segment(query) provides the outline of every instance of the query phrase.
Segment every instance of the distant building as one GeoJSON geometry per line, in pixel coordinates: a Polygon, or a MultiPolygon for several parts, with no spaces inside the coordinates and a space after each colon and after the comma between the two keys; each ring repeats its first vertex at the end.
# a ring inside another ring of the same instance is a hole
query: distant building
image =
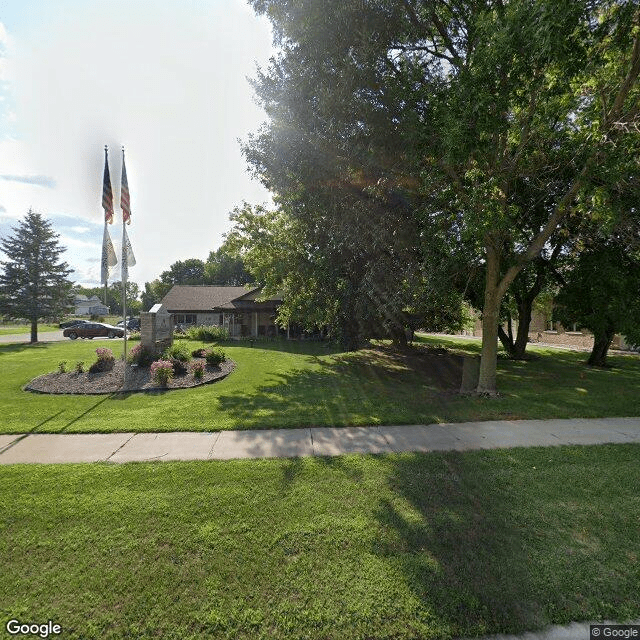
{"type": "Polygon", "coordinates": [[[109,314],[109,308],[100,301],[98,297],[94,295],[89,298],[81,294],[77,294],[74,299],[75,315],[104,315],[109,314]]]}

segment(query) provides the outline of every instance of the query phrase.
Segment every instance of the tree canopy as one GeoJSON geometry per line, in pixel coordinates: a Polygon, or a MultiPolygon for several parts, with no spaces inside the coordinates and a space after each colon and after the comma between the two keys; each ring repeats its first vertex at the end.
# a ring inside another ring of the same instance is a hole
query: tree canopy
{"type": "Polygon", "coordinates": [[[147,310],[160,301],[174,285],[200,285],[241,286],[253,282],[254,278],[246,269],[242,257],[229,248],[231,247],[225,241],[218,249],[210,252],[206,261],[195,258],[176,261],[157,278],[150,282],[146,282],[144,290],[141,295],[142,309],[147,310]]]}
{"type": "Polygon", "coordinates": [[[0,248],[7,257],[0,261],[0,313],[27,318],[31,323],[31,342],[37,342],[37,324],[39,318],[60,318],[71,306],[71,290],[72,284],[67,277],[71,272],[68,264],[60,260],[60,256],[66,249],[59,244],[59,235],[54,232],[50,223],[40,214],[29,210],[28,214],[13,230],[13,235],[0,240],[0,248]]]}
{"type": "Polygon", "coordinates": [[[610,241],[600,241],[581,252],[572,270],[565,276],[567,281],[556,299],[556,317],[566,326],[576,323],[594,333],[594,345],[587,363],[593,366],[605,366],[607,353],[615,333],[622,333],[630,343],[640,345],[640,259],[637,252],[630,251],[629,247],[610,241]]]}
{"type": "MultiPolygon", "coordinates": [[[[482,359],[478,392],[496,392],[497,331],[501,302],[513,281],[572,222],[616,211],[609,203],[637,186],[631,177],[638,172],[640,106],[640,9],[636,3],[613,0],[538,1],[466,0],[327,0],[322,3],[300,0],[251,0],[255,10],[270,18],[280,51],[254,81],[255,90],[271,120],[247,141],[243,152],[257,175],[274,194],[294,225],[305,230],[298,236],[312,238],[314,229],[328,235],[325,245],[340,248],[339,257],[357,255],[364,244],[393,246],[398,259],[388,272],[402,275],[383,278],[382,299],[398,294],[407,283],[400,265],[405,255],[415,256],[416,238],[422,239],[418,258],[410,261],[412,271],[430,268],[444,252],[438,244],[466,256],[469,268],[484,270],[482,359]]],[[[360,284],[375,272],[353,268],[362,258],[337,266],[360,284]]],[[[323,262],[317,273],[322,277],[332,266],[323,262]]]]}

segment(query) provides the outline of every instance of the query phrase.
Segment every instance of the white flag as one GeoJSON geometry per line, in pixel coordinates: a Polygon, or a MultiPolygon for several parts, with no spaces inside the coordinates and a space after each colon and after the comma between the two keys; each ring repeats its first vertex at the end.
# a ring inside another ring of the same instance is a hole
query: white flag
{"type": "Polygon", "coordinates": [[[101,268],[101,281],[103,285],[107,284],[110,274],[111,268],[117,264],[117,258],[107,227],[107,223],[105,222],[103,238],[101,268]]]}
{"type": "Polygon", "coordinates": [[[123,236],[121,269],[122,281],[127,283],[128,277],[128,268],[135,265],[136,261],[132,249],[125,227],[123,226],[123,236]]]}

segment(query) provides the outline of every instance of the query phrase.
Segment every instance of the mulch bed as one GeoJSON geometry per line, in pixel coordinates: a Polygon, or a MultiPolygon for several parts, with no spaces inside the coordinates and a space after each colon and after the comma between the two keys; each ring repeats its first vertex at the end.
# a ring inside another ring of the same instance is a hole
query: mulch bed
{"type": "MultiPolygon", "coordinates": [[[[196,380],[190,373],[174,376],[166,386],[159,386],[151,377],[149,368],[143,368],[127,365],[126,378],[126,386],[123,386],[124,367],[125,363],[118,359],[111,371],[95,373],[57,372],[45,374],[34,379],[25,386],[24,390],[40,393],[55,394],[81,394],[85,395],[106,394],[121,392],[144,392],[163,391],[195,387],[215,382],[224,378],[234,370],[236,364],[231,360],[226,360],[218,366],[205,365],[203,376],[200,380],[196,380]]],[[[205,359],[195,358],[191,362],[196,362],[205,359]]]]}

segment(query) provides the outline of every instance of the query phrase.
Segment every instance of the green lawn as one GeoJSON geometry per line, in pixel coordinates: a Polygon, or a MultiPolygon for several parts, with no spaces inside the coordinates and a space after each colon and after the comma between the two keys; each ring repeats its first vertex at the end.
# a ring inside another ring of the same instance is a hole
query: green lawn
{"type": "Polygon", "coordinates": [[[639,445],[594,446],[283,460],[105,465],[20,465],[0,467],[0,620],[54,621],[62,625],[64,638],[106,639],[133,638],[194,639],[198,638],[423,639],[514,632],[575,620],[628,619],[640,617],[639,445]]]}
{"type": "MultiPolygon", "coordinates": [[[[30,334],[31,330],[30,325],[0,325],[0,335],[30,334]]],[[[60,329],[59,324],[38,324],[38,333],[44,332],[59,331],[60,329]]]]}
{"type": "MultiPolygon", "coordinates": [[[[525,362],[499,361],[498,384],[502,396],[496,399],[458,396],[455,391],[460,382],[453,373],[447,385],[428,367],[415,366],[387,353],[368,351],[347,354],[332,352],[324,344],[287,342],[223,345],[228,355],[238,364],[236,369],[226,380],[199,388],[158,393],[103,396],[54,396],[23,392],[22,387],[35,376],[55,370],[62,359],[72,368],[77,360],[93,363],[96,346],[111,346],[118,355],[123,342],[97,341],[69,341],[34,345],[0,345],[0,405],[2,433],[39,432],[76,432],[209,430],[334,425],[407,424],[497,419],[592,417],[640,415],[640,359],[635,356],[612,356],[612,370],[590,369],[583,364],[587,354],[551,349],[531,349],[541,358],[525,362]]],[[[471,353],[479,349],[479,343],[463,339],[427,337],[423,342],[471,353]]],[[[203,343],[188,342],[192,349],[203,343]]]]}

